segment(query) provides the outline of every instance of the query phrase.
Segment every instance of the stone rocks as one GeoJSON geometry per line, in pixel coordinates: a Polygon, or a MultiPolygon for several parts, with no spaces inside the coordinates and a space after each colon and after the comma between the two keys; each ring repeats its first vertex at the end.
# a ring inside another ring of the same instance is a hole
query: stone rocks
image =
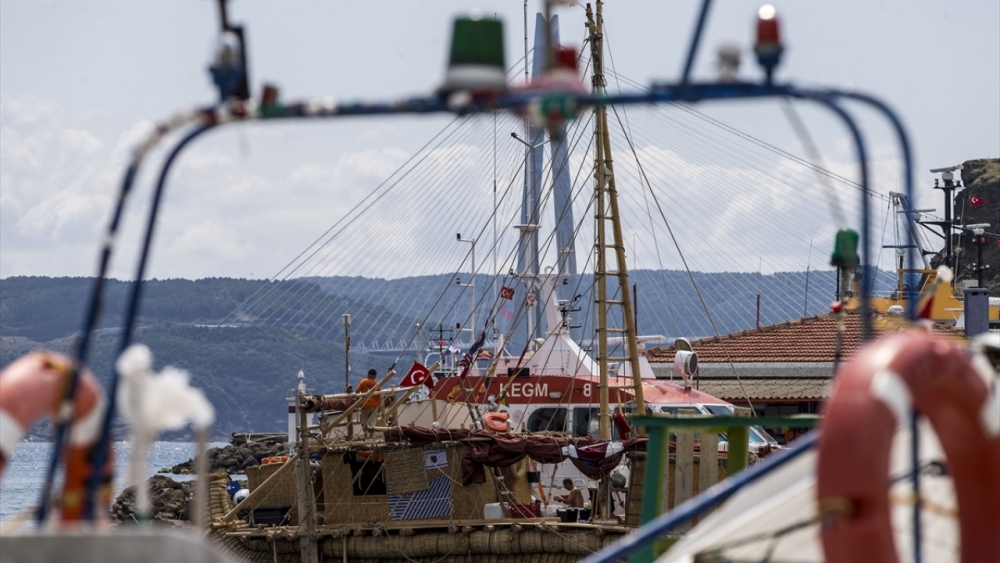
{"type": "MultiPolygon", "coordinates": [[[[193,481],[179,482],[165,476],[157,475],[150,478],[147,482],[150,491],[151,511],[152,520],[171,524],[177,526],[184,525],[189,519],[189,508],[193,493],[193,481]]],[[[129,486],[116,499],[111,509],[112,517],[116,522],[135,523],[137,518],[135,486],[129,486]]]]}
{"type": "MultiPolygon", "coordinates": [[[[213,448],[208,450],[209,466],[209,472],[224,471],[231,473],[243,473],[249,467],[259,465],[262,458],[279,455],[287,455],[287,444],[269,444],[254,442],[247,442],[239,445],[228,445],[222,448],[213,448]]],[[[182,474],[192,474],[196,471],[195,460],[192,459],[169,468],[162,469],[159,473],[182,474]]]]}
{"type": "MultiPolygon", "coordinates": [[[[965,161],[960,175],[966,188],[955,193],[954,214],[959,224],[991,223],[991,227],[984,230],[995,234],[1000,228],[1000,159],[995,158],[965,161]]],[[[978,258],[978,250],[975,237],[966,234],[956,234],[955,246],[957,271],[956,275],[957,279],[976,279],[978,274],[974,265],[978,258]]],[[[993,296],[1000,294],[1000,241],[987,236],[987,243],[982,247],[983,263],[990,266],[984,273],[984,285],[990,289],[993,296]]]]}

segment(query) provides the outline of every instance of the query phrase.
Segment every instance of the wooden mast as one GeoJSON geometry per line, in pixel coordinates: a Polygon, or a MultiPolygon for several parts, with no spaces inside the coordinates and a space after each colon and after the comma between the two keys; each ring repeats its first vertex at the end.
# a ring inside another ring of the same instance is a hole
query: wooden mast
{"type": "MultiPolygon", "coordinates": [[[[595,163],[596,233],[595,254],[597,291],[598,325],[597,329],[598,347],[600,414],[600,436],[602,440],[611,440],[609,382],[609,361],[628,362],[633,379],[637,414],[642,415],[646,412],[643,394],[630,289],[611,150],[606,107],[598,105],[595,109],[595,163]],[[625,356],[609,357],[608,339],[611,334],[622,334],[625,346],[625,356]],[[608,310],[612,305],[621,307],[623,328],[607,328],[608,310]],[[608,276],[617,277],[621,299],[608,299],[607,285],[608,276]],[[608,249],[613,249],[615,256],[615,269],[608,270],[608,249]],[[607,224],[610,220],[610,242],[607,224]]],[[[592,91],[596,94],[604,94],[606,85],[603,62],[603,2],[597,1],[595,14],[588,4],[587,13],[592,60],[592,91]]]]}

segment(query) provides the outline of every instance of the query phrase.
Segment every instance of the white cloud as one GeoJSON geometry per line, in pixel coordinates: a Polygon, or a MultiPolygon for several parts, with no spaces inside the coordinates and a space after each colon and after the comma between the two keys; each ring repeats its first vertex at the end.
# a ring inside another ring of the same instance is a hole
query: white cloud
{"type": "Polygon", "coordinates": [[[115,189],[122,173],[122,163],[116,160],[115,150],[108,150],[109,144],[87,129],[63,126],[52,113],[55,104],[35,101],[29,104],[16,99],[12,102],[4,101],[4,120],[0,128],[0,217],[0,245],[3,255],[0,276],[44,273],[83,275],[91,274],[100,234],[110,210],[110,195],[115,189]]]}
{"type": "Polygon", "coordinates": [[[20,125],[27,125],[32,124],[51,116],[57,106],[54,102],[39,100],[29,96],[9,96],[0,101],[0,119],[20,125]]]}
{"type": "Polygon", "coordinates": [[[141,142],[145,141],[154,130],[155,125],[152,121],[146,120],[141,120],[135,123],[119,136],[116,141],[110,157],[111,162],[124,164],[126,160],[132,157],[132,152],[141,142]]]}
{"type": "Polygon", "coordinates": [[[241,243],[231,230],[215,222],[208,221],[202,223],[185,226],[179,235],[169,243],[167,254],[173,257],[186,260],[213,259],[219,259],[231,263],[240,260],[248,255],[250,248],[246,245],[241,243]]]}
{"type": "Polygon", "coordinates": [[[4,160],[5,166],[15,166],[38,170],[43,166],[43,154],[46,152],[44,138],[37,135],[30,135],[26,137],[17,129],[7,126],[0,126],[0,159],[4,160]]]}
{"type": "Polygon", "coordinates": [[[76,193],[70,190],[63,190],[39,202],[26,211],[17,222],[17,233],[26,238],[41,240],[58,241],[64,237],[74,238],[84,233],[89,239],[97,230],[93,220],[102,216],[108,203],[108,198],[101,195],[91,195],[76,193]]]}
{"type": "Polygon", "coordinates": [[[60,132],[60,141],[68,150],[86,155],[90,155],[104,149],[104,144],[90,133],[86,131],[78,129],[65,129],[60,132]]]}

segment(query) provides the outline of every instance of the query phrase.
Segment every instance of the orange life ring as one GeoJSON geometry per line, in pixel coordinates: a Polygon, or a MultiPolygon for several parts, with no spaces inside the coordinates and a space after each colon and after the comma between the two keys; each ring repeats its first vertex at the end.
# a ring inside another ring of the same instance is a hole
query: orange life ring
{"type": "Polygon", "coordinates": [[[284,463],[289,460],[289,456],[284,455],[280,456],[273,456],[264,458],[260,461],[263,465],[284,463]]]}
{"type": "Polygon", "coordinates": [[[491,412],[484,415],[483,419],[486,426],[489,430],[500,433],[509,432],[508,415],[506,412],[491,412]]]}
{"type": "Polygon", "coordinates": [[[866,346],[837,375],[822,425],[818,456],[817,492],[819,507],[826,520],[821,533],[826,562],[861,561],[895,563],[897,559],[888,494],[890,487],[890,452],[896,427],[906,424],[912,407],[927,417],[940,439],[954,486],[958,506],[962,562],[1000,562],[997,533],[1000,528],[1000,418],[996,396],[991,396],[990,385],[970,360],[967,353],[944,339],[925,333],[898,333],[866,346]]]}
{"type": "MultiPolygon", "coordinates": [[[[68,357],[50,352],[35,352],[16,360],[0,372],[0,476],[26,430],[43,415],[55,416],[72,370],[72,362],[68,357]]],[[[76,392],[74,414],[62,458],[65,464],[65,474],[61,506],[61,518],[66,521],[80,520],[83,515],[83,495],[92,474],[89,461],[100,431],[104,409],[104,398],[99,383],[89,370],[81,370],[76,392]]],[[[102,479],[97,501],[98,510],[106,511],[110,504],[113,461],[109,450],[106,464],[102,471],[102,479]]]]}

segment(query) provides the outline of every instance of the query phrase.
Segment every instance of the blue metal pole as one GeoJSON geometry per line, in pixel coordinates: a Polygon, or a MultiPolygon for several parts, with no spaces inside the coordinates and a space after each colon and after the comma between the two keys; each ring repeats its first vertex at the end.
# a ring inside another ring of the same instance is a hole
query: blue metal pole
{"type": "MultiPolygon", "coordinates": [[[[130,345],[134,335],[135,323],[138,313],[144,274],[150,251],[160,204],[164,190],[167,175],[175,159],[186,145],[206,131],[214,127],[215,123],[207,123],[197,127],[182,138],[172,150],[164,162],[155,188],[147,222],[143,245],[131,292],[123,331],[116,359],[130,345]]],[[[94,518],[95,497],[101,481],[100,471],[106,462],[108,449],[111,438],[111,426],[116,413],[117,388],[120,378],[117,366],[113,365],[112,376],[108,389],[108,406],[103,418],[100,437],[95,447],[91,467],[91,476],[84,499],[84,516],[88,521],[94,518]]]]}
{"type": "Polygon", "coordinates": [[[68,408],[64,418],[60,417],[56,422],[53,446],[43,485],[36,521],[40,524],[46,519],[56,471],[59,465],[62,451],[75,410],[75,397],[79,382],[80,372],[86,364],[91,335],[102,314],[102,299],[105,279],[125,203],[131,190],[139,164],[137,159],[128,168],[123,178],[112,217],[107,229],[100,256],[99,263],[82,329],[75,346],[75,359],[62,401],[68,408]]]}
{"type": "Polygon", "coordinates": [[[914,495],[914,500],[912,512],[913,538],[913,563],[922,563],[922,548],[921,503],[920,464],[918,414],[916,410],[912,408],[910,421],[911,435],[911,468],[913,477],[912,484],[912,491],[914,495]]]}
{"type": "Polygon", "coordinates": [[[580,563],[613,563],[626,558],[631,554],[651,545],[657,538],[726,500],[743,487],[760,480],[786,464],[796,459],[814,446],[819,438],[819,431],[813,431],[798,440],[796,448],[781,451],[771,455],[752,469],[743,472],[712,487],[700,495],[685,502],[657,518],[634,533],[626,536],[621,540],[583,559],[580,563]]]}
{"type": "Polygon", "coordinates": [[[861,222],[861,243],[862,282],[860,288],[861,309],[863,333],[863,339],[868,342],[872,337],[872,324],[870,316],[870,297],[871,289],[867,273],[870,268],[871,244],[869,233],[870,217],[870,210],[867,157],[864,140],[856,123],[851,115],[829,97],[820,94],[806,97],[821,103],[840,117],[850,131],[855,145],[856,157],[859,161],[860,175],[860,182],[862,189],[861,222]]]}
{"type": "MultiPolygon", "coordinates": [[[[864,93],[838,91],[837,96],[860,102],[871,106],[882,114],[890,123],[897,136],[903,163],[904,192],[906,196],[904,211],[906,217],[910,217],[914,198],[913,164],[912,154],[907,134],[900,118],[887,104],[880,100],[864,93]]],[[[909,272],[905,273],[905,283],[911,287],[917,282],[917,274],[911,270],[916,269],[918,257],[916,253],[913,229],[906,229],[906,260],[909,264],[909,272]]],[[[916,318],[916,300],[909,299],[907,315],[912,320],[916,318]]]]}
{"type": "MultiPolygon", "coordinates": [[[[901,120],[889,106],[880,100],[864,94],[856,93],[845,93],[844,97],[870,105],[882,113],[890,123],[896,133],[902,154],[905,191],[904,213],[910,218],[914,198],[913,165],[911,152],[907,134],[901,120]]],[[[912,510],[913,542],[913,558],[915,563],[922,563],[922,521],[920,464],[920,452],[919,448],[920,432],[918,421],[919,413],[914,409],[911,414],[910,426],[911,432],[911,470],[913,477],[911,489],[915,499],[912,510]]],[[[915,287],[917,260],[913,229],[906,229],[906,260],[909,264],[908,271],[904,273],[905,286],[915,287]]],[[[917,299],[908,299],[907,316],[913,321],[916,317],[917,299]]]]}
{"type": "Polygon", "coordinates": [[[703,0],[693,36],[688,51],[680,82],[681,85],[686,85],[688,81],[698,49],[709,10],[710,10],[711,0],[703,0]]]}

